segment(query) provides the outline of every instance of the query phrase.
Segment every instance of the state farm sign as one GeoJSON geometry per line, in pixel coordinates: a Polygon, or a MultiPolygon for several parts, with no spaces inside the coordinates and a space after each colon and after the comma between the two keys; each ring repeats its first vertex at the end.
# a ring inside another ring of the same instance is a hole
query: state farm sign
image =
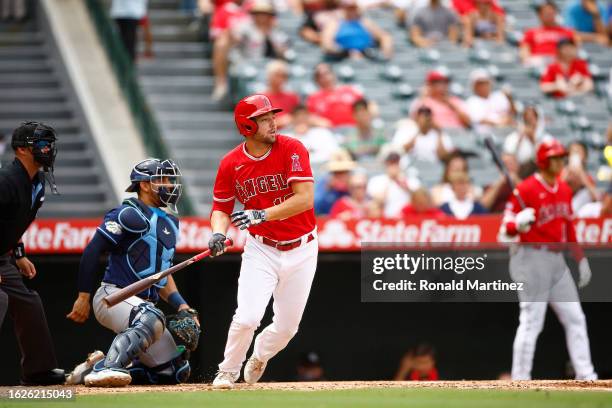
{"type": "MultiPolygon", "coordinates": [[[[362,242],[413,243],[423,244],[436,243],[496,243],[502,216],[494,215],[472,217],[466,220],[457,220],[450,218],[412,218],[408,220],[384,219],[365,219],[354,221],[344,221],[336,219],[322,218],[317,219],[319,243],[321,251],[358,251],[362,242]]],[[[34,222],[23,236],[24,243],[29,253],[36,254],[80,254],[95,232],[100,220],[96,219],[42,219],[34,222]]],[[[181,253],[193,253],[205,250],[212,232],[208,219],[191,217],[181,218],[180,233],[177,251],[181,253]]],[[[612,244],[612,218],[605,219],[585,219],[575,221],[578,240],[583,243],[592,244],[612,244]]],[[[228,234],[234,241],[233,251],[239,251],[243,248],[246,237],[246,232],[231,228],[228,234]]]]}

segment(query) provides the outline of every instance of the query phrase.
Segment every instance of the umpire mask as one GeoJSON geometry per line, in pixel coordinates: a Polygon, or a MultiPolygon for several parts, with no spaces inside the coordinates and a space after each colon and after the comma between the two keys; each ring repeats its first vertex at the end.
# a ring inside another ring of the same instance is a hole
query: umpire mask
{"type": "Polygon", "coordinates": [[[46,178],[52,189],[53,194],[59,194],[54,178],[53,172],[55,159],[57,155],[57,149],[56,144],[57,138],[55,130],[50,126],[37,122],[27,122],[22,125],[36,125],[34,132],[30,135],[26,136],[25,139],[21,138],[17,139],[14,136],[12,143],[12,148],[23,147],[31,147],[34,160],[42,166],[46,176],[46,178]]]}

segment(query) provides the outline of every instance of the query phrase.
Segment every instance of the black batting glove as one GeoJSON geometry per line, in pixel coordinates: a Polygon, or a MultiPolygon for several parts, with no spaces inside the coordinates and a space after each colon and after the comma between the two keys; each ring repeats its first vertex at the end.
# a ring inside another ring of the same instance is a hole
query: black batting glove
{"type": "Polygon", "coordinates": [[[242,230],[249,228],[250,226],[259,224],[265,221],[265,210],[243,210],[234,212],[231,216],[231,221],[234,226],[242,230]]]}
{"type": "Polygon", "coordinates": [[[208,246],[210,250],[210,256],[213,257],[220,255],[225,252],[226,248],[225,242],[227,238],[224,234],[218,233],[213,233],[213,234],[209,241],[208,246]]]}

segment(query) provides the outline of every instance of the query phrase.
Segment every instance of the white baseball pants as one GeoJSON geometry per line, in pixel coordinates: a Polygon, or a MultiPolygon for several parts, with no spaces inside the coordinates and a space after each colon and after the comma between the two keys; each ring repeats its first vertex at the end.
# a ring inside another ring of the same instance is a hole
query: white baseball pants
{"type": "Polygon", "coordinates": [[[557,316],[565,331],[567,347],[576,375],[576,379],[596,379],[597,375],[592,364],[585,316],[582,310],[576,287],[562,254],[529,247],[521,246],[516,254],[511,257],[510,266],[510,274],[515,281],[524,282],[528,292],[523,293],[519,292],[520,308],[519,324],[513,345],[512,380],[530,380],[537,339],[543,327],[548,303],[557,316]]]}
{"type": "MultiPolygon", "coordinates": [[[[128,328],[131,310],[145,301],[135,295],[123,301],[112,307],[108,307],[102,298],[120,289],[113,285],[102,283],[101,287],[96,292],[93,299],[93,308],[96,318],[100,324],[116,333],[120,333],[128,328]]],[[[143,353],[138,356],[140,361],[147,367],[155,367],[165,363],[176,357],[177,353],[177,347],[172,336],[166,328],[160,339],[155,342],[143,353]]]]}
{"type": "Polygon", "coordinates": [[[307,301],[316,270],[318,251],[318,242],[316,238],[310,242],[288,251],[282,251],[262,243],[249,234],[246,241],[238,283],[237,308],[230,326],[223,361],[219,366],[219,371],[240,372],[255,331],[259,326],[271,297],[273,297],[273,321],[255,338],[254,355],[258,360],[266,362],[284,348],[297,332],[307,301]]]}

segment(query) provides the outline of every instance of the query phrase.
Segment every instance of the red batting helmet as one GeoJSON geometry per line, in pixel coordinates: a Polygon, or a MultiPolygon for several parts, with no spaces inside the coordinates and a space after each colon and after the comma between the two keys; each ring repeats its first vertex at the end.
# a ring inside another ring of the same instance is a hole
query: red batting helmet
{"type": "Polygon", "coordinates": [[[253,136],[257,131],[258,127],[257,123],[253,119],[264,114],[271,112],[276,113],[282,111],[282,109],[273,107],[268,97],[260,94],[255,94],[244,98],[238,102],[234,110],[235,120],[238,130],[243,136],[253,136]]]}
{"type": "Polygon", "coordinates": [[[538,147],[536,155],[536,163],[539,168],[544,169],[548,168],[549,164],[549,158],[554,157],[565,156],[568,154],[563,144],[555,139],[550,139],[541,143],[538,147]]]}

